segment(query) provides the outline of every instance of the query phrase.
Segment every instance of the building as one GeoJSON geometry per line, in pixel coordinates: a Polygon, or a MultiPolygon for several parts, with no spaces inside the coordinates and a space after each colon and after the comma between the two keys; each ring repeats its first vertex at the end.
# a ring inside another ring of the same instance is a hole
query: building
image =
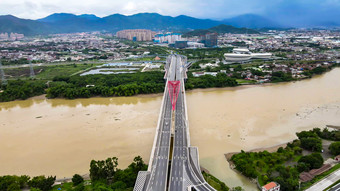
{"type": "Polygon", "coordinates": [[[263,186],[262,187],[262,191],[280,191],[280,185],[275,182],[271,182],[267,184],[263,186]]]}
{"type": "Polygon", "coordinates": [[[174,47],[180,49],[186,48],[188,46],[187,41],[176,41],[174,47]]]}
{"type": "Polygon", "coordinates": [[[13,33],[7,34],[9,33],[0,33],[0,40],[13,40],[11,41],[19,40],[24,38],[24,34],[13,33]]]}
{"type": "Polygon", "coordinates": [[[188,43],[188,47],[194,49],[199,48],[203,48],[204,46],[204,44],[203,43],[193,42],[188,42],[187,45],[188,43]]]}
{"type": "Polygon", "coordinates": [[[8,40],[9,38],[8,33],[0,33],[0,40],[8,40]]]}
{"type": "Polygon", "coordinates": [[[155,43],[160,43],[173,44],[177,41],[182,41],[182,35],[179,33],[174,33],[168,32],[164,34],[162,33],[156,34],[154,40],[155,43]]]}
{"type": "Polygon", "coordinates": [[[202,36],[201,37],[201,41],[205,46],[206,47],[216,47],[217,45],[217,41],[218,37],[217,33],[210,33],[206,34],[202,36]]]}
{"type": "Polygon", "coordinates": [[[154,37],[156,34],[156,32],[150,30],[142,29],[133,29],[131,30],[126,30],[118,31],[116,34],[117,37],[120,38],[136,41],[152,41],[154,37]]]}

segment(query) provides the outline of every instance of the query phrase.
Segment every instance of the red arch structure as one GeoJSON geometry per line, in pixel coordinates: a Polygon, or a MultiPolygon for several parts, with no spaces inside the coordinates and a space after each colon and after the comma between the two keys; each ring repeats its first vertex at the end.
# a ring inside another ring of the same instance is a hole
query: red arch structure
{"type": "Polygon", "coordinates": [[[168,81],[168,86],[169,94],[172,106],[172,109],[175,110],[177,100],[180,89],[180,81],[168,81]]]}

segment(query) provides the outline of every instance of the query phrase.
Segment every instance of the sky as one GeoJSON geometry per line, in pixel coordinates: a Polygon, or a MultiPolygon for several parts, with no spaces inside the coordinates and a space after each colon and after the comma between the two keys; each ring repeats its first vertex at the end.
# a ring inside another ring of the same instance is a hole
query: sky
{"type": "Polygon", "coordinates": [[[239,15],[252,13],[268,17],[273,19],[282,20],[282,22],[305,22],[305,20],[321,21],[328,20],[339,20],[340,16],[340,0],[0,0],[0,15],[4,15],[11,14],[20,18],[35,19],[42,18],[54,13],[93,14],[102,17],[117,13],[128,15],[145,12],[155,12],[164,15],[174,16],[185,15],[201,18],[206,18],[219,20],[239,15]]]}

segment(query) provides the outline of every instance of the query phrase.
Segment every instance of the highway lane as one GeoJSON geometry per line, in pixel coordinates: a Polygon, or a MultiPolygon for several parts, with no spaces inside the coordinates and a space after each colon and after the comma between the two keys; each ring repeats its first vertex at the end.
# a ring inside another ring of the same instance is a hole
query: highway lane
{"type": "MultiPolygon", "coordinates": [[[[158,132],[156,145],[153,160],[150,177],[149,182],[147,182],[147,186],[146,190],[165,190],[167,185],[167,179],[168,171],[169,157],[171,134],[172,109],[172,107],[168,89],[166,89],[164,95],[165,96],[164,103],[164,107],[162,113],[160,125],[161,127],[158,132]]],[[[167,80],[175,80],[175,68],[171,63],[169,70],[169,72],[167,80]]],[[[175,58],[173,56],[170,61],[173,63],[175,58]]]]}
{"type": "Polygon", "coordinates": [[[305,190],[308,191],[323,190],[329,186],[333,184],[338,180],[340,179],[340,169],[338,169],[338,170],[332,173],[309,188],[305,190]]]}
{"type": "Polygon", "coordinates": [[[340,191],[340,183],[336,185],[329,190],[331,191],[340,191]]]}
{"type": "MultiPolygon", "coordinates": [[[[150,159],[148,173],[145,177],[147,178],[141,178],[134,190],[139,191],[143,190],[152,191],[165,191],[167,186],[169,157],[171,133],[172,114],[175,114],[175,122],[173,134],[173,151],[169,181],[169,190],[176,191],[187,190],[188,186],[195,186],[196,189],[202,191],[209,191],[214,190],[211,186],[206,183],[200,171],[199,167],[196,166],[198,152],[193,160],[189,152],[190,144],[188,128],[186,121],[187,121],[185,100],[184,91],[184,79],[186,71],[186,60],[184,57],[177,55],[171,55],[167,60],[170,64],[166,67],[167,71],[166,77],[168,81],[180,81],[180,88],[176,104],[175,112],[172,111],[171,99],[166,85],[164,93],[163,105],[159,121],[159,125],[156,132],[154,145],[150,159]]],[[[198,150],[194,150],[195,153],[198,150]]]]}
{"type": "Polygon", "coordinates": [[[171,191],[187,190],[187,186],[192,185],[196,185],[196,189],[204,191],[215,190],[206,183],[200,171],[194,167],[193,162],[189,160],[190,157],[188,147],[189,149],[190,144],[187,138],[188,130],[186,123],[186,115],[184,99],[184,90],[185,92],[183,77],[186,76],[182,74],[186,71],[184,69],[185,61],[183,62],[181,56],[177,56],[176,62],[176,80],[181,81],[180,92],[177,99],[175,114],[175,130],[174,135],[172,163],[171,165],[169,189],[171,191]]]}

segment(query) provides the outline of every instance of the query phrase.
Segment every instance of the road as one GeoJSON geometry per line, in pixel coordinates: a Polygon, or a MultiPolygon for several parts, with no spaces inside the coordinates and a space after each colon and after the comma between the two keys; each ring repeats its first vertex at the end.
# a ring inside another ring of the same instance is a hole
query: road
{"type": "Polygon", "coordinates": [[[158,126],[156,131],[154,143],[150,159],[148,171],[139,172],[134,189],[134,191],[163,191],[167,190],[174,191],[185,191],[192,187],[196,190],[203,191],[212,191],[216,190],[206,183],[201,173],[199,165],[197,148],[190,146],[190,142],[187,116],[186,111],[184,78],[186,77],[186,58],[179,55],[170,55],[167,59],[165,79],[168,81],[180,81],[180,90],[177,99],[175,111],[172,111],[172,106],[168,88],[168,83],[166,83],[158,126]],[[173,136],[171,165],[169,169],[169,152],[171,147],[171,138],[173,136]],[[174,115],[174,127],[172,128],[173,115],[174,115]],[[170,176],[168,177],[169,170],[170,170],[170,176]],[[167,188],[167,184],[169,184],[168,190],[167,188]]]}
{"type": "Polygon", "coordinates": [[[186,63],[181,56],[177,55],[176,58],[176,80],[181,82],[180,88],[180,92],[178,96],[176,105],[175,114],[175,128],[173,146],[173,153],[171,165],[169,190],[172,191],[186,190],[190,186],[194,186],[198,190],[203,190],[201,191],[210,190],[215,190],[207,184],[204,179],[201,173],[199,168],[199,164],[195,166],[195,159],[192,159],[188,149],[190,149],[189,132],[186,113],[185,101],[185,97],[184,90],[185,92],[184,80],[183,75],[186,71],[185,67],[186,63]]]}
{"type": "Polygon", "coordinates": [[[340,179],[340,169],[338,169],[338,170],[332,173],[323,179],[312,186],[309,188],[305,190],[308,191],[319,191],[319,190],[321,191],[325,189],[336,182],[336,181],[340,179]]]}
{"type": "Polygon", "coordinates": [[[336,185],[331,188],[330,191],[340,191],[340,183],[336,185]]]}
{"type": "MultiPolygon", "coordinates": [[[[154,153],[152,166],[151,173],[148,184],[146,190],[165,190],[167,186],[167,177],[168,173],[169,155],[170,148],[171,132],[172,112],[172,108],[170,99],[169,92],[166,85],[164,93],[164,101],[163,106],[164,104],[163,110],[161,114],[160,128],[157,133],[157,140],[156,145],[154,148],[154,153]]],[[[170,71],[167,80],[175,80],[175,72],[172,72],[176,69],[171,64],[169,70],[170,71]]],[[[172,63],[175,60],[171,60],[172,63]]]]}

